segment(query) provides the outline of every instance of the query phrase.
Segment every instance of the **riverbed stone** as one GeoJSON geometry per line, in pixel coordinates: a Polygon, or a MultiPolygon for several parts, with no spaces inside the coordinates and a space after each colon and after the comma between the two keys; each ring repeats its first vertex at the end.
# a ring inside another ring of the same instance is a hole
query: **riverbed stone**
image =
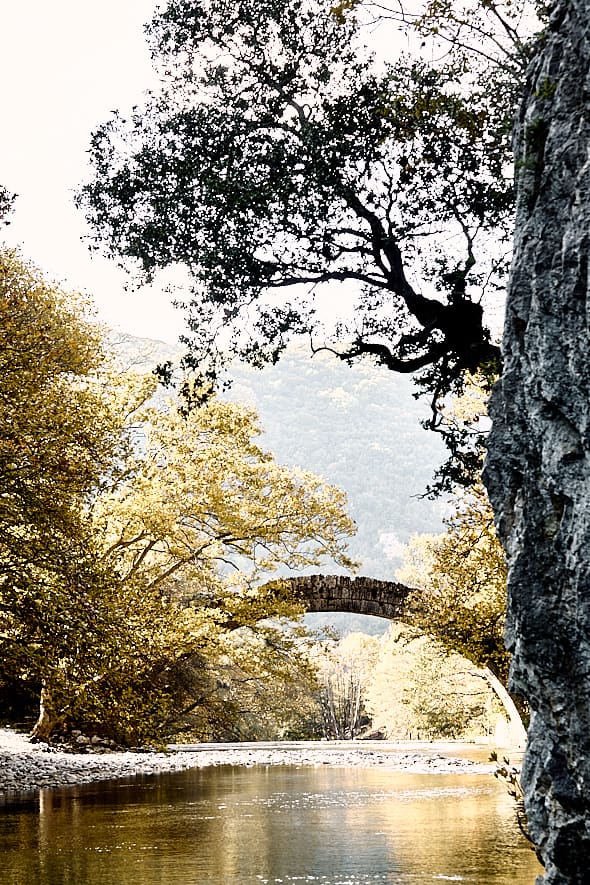
{"type": "Polygon", "coordinates": [[[475,762],[441,754],[427,744],[421,752],[406,753],[401,746],[388,747],[380,740],[373,748],[367,742],[336,746],[321,742],[291,744],[235,745],[213,747],[196,745],[192,750],[174,749],[167,753],[112,752],[102,755],[56,751],[46,752],[42,744],[31,744],[26,736],[0,729],[0,795],[132,776],[161,773],[215,765],[266,765],[362,767],[378,766],[392,770],[426,773],[467,772],[492,774],[493,764],[475,762]]]}

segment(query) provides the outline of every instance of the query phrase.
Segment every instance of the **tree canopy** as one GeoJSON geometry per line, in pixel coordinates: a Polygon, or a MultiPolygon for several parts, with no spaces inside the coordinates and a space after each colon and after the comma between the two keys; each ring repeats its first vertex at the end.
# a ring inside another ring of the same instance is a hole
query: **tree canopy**
{"type": "Polygon", "coordinates": [[[0,185],[0,224],[8,224],[10,220],[9,217],[15,199],[15,195],[11,194],[4,186],[0,185]]]}
{"type": "Polygon", "coordinates": [[[101,600],[113,578],[100,563],[87,507],[119,460],[123,443],[117,418],[109,405],[107,393],[96,372],[104,360],[97,328],[89,322],[88,306],[79,297],[64,294],[12,252],[4,251],[0,255],[0,560],[3,564],[0,585],[0,683],[11,684],[38,695],[43,682],[59,672],[67,656],[76,658],[80,679],[95,672],[97,636],[117,635],[117,627],[101,600]]]}
{"type": "Polygon", "coordinates": [[[426,737],[431,739],[464,737],[469,738],[489,733],[499,712],[499,707],[480,670],[458,654],[449,652],[441,643],[404,625],[395,624],[381,637],[369,636],[363,633],[350,633],[337,642],[327,641],[316,644],[311,658],[318,668],[318,703],[321,709],[321,737],[334,739],[381,736],[393,740],[426,737]]]}
{"type": "Polygon", "coordinates": [[[421,14],[406,15],[379,4],[347,2],[332,7],[318,0],[243,0],[229,5],[225,0],[171,0],[146,29],[162,85],[128,116],[117,112],[93,134],[90,156],[95,175],[78,197],[103,247],[149,278],[162,268],[182,266],[190,275],[182,302],[189,314],[191,358],[205,372],[216,374],[222,354],[235,353],[257,364],[277,360],[292,334],[311,333],[313,348],[325,345],[317,310],[326,284],[341,284],[341,293],[357,293],[353,318],[344,311],[337,331],[339,356],[348,360],[368,353],[391,370],[422,373],[421,382],[436,400],[458,384],[464,371],[497,362],[499,354],[483,321],[482,297],[502,286],[512,205],[509,131],[528,46],[523,31],[523,3],[473,2],[460,13],[453,3],[429,3],[421,14]],[[375,13],[403,25],[411,50],[393,61],[374,59],[363,45],[363,31],[375,13]]]}
{"type": "MultiPolygon", "coordinates": [[[[259,427],[252,410],[212,398],[198,409],[188,410],[172,400],[166,407],[153,401],[157,379],[119,371],[104,356],[99,329],[90,322],[81,300],[58,289],[9,251],[0,255],[0,563],[0,698],[5,706],[14,698],[17,707],[28,697],[42,700],[36,735],[46,740],[58,727],[82,724],[126,742],[157,738],[182,726],[209,736],[235,728],[238,710],[249,724],[268,702],[268,681],[280,696],[290,678],[298,685],[311,676],[296,636],[281,635],[277,622],[299,610],[280,582],[261,591],[261,578],[283,568],[317,565],[325,556],[349,567],[344,542],[355,526],[345,512],[345,495],[311,474],[279,466],[257,443],[259,427]]],[[[294,715],[285,706],[273,710],[275,719],[294,715]]]]}
{"type": "Polygon", "coordinates": [[[421,588],[411,593],[410,622],[435,638],[451,652],[460,654],[481,668],[489,667],[505,686],[508,680],[509,655],[504,646],[504,623],[506,603],[506,569],[503,551],[495,531],[492,511],[483,488],[479,484],[467,496],[456,502],[456,510],[448,520],[446,534],[415,536],[408,545],[405,565],[397,574],[398,578],[411,586],[421,588]]]}
{"type": "Polygon", "coordinates": [[[211,593],[220,584],[254,586],[279,568],[297,569],[319,564],[327,556],[346,567],[352,564],[344,552],[346,538],[354,532],[354,525],[347,515],[345,494],[307,471],[280,466],[256,441],[261,432],[256,414],[249,408],[212,397],[200,407],[184,412],[174,400],[155,406],[146,404],[132,415],[142,439],[131,452],[124,474],[99,496],[91,508],[93,521],[106,557],[115,561],[123,581],[139,580],[147,590],[156,589],[170,597],[211,593]]]}

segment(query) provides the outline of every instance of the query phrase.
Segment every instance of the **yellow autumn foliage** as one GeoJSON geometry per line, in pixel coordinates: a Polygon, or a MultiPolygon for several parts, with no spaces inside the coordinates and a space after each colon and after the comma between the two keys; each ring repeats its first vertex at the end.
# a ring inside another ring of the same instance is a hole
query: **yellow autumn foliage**
{"type": "Polygon", "coordinates": [[[294,641],[281,635],[272,619],[294,616],[299,610],[279,581],[272,591],[257,586],[279,568],[298,569],[329,557],[346,566],[345,539],[354,530],[341,492],[308,473],[279,466],[260,446],[258,421],[252,410],[216,399],[183,415],[174,401],[159,409],[154,404],[155,378],[120,372],[105,358],[100,335],[83,300],[52,285],[11,251],[0,255],[0,705],[21,720],[35,698],[42,700],[36,735],[46,739],[58,729],[78,724],[124,742],[160,739],[182,721],[182,727],[213,734],[235,729],[238,711],[249,705],[257,715],[268,701],[260,687],[271,673],[276,685],[308,678],[307,666],[294,641]],[[260,686],[248,696],[234,688],[241,683],[260,686]],[[243,631],[239,647],[227,640],[235,631],[243,631]],[[231,690],[218,691],[222,671],[231,690]]]}

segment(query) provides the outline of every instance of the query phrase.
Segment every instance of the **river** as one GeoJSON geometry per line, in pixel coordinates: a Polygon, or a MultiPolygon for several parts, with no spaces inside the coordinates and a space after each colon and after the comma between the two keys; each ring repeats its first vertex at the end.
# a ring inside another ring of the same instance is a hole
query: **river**
{"type": "Polygon", "coordinates": [[[532,885],[541,868],[515,824],[512,803],[505,791],[489,774],[412,774],[395,771],[303,766],[218,767],[52,790],[3,806],[0,812],[0,880],[7,885],[269,885],[316,883],[320,885],[406,885],[450,881],[496,885],[532,885]]]}

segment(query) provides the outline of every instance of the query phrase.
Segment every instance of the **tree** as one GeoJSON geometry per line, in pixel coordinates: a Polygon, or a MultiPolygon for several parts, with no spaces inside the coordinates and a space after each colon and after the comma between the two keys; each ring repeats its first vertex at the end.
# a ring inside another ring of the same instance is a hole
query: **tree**
{"type": "Polygon", "coordinates": [[[446,534],[414,536],[408,545],[404,567],[397,574],[398,579],[416,588],[409,597],[408,622],[424,631],[451,654],[460,654],[479,668],[502,703],[509,722],[511,739],[515,744],[525,743],[524,721],[528,722],[528,708],[522,698],[511,694],[508,687],[510,658],[504,643],[506,599],[506,567],[504,553],[495,529],[492,510],[484,488],[479,484],[457,499],[455,512],[447,520],[446,534]]]}
{"type": "Polygon", "coordinates": [[[140,581],[147,591],[156,590],[173,599],[210,598],[218,605],[221,584],[228,599],[228,619],[232,617],[229,601],[235,587],[253,587],[253,600],[262,576],[266,579],[280,567],[294,570],[317,564],[329,556],[345,567],[353,565],[344,552],[346,538],[354,532],[354,525],[346,514],[345,494],[305,470],[280,466],[256,442],[261,431],[255,413],[249,408],[210,396],[200,407],[185,411],[172,401],[165,407],[147,406],[133,414],[133,421],[143,432],[141,447],[130,452],[129,462],[111,488],[103,491],[92,506],[93,522],[107,559],[113,561],[124,582],[140,581]]]}
{"type": "Polygon", "coordinates": [[[321,733],[324,738],[340,740],[352,740],[360,735],[370,722],[365,710],[366,690],[370,680],[370,674],[377,661],[379,645],[377,638],[360,633],[352,633],[337,642],[329,641],[320,644],[319,650],[312,658],[318,670],[319,691],[318,696],[322,717],[322,728],[321,733]]]}
{"type": "MultiPolygon", "coordinates": [[[[353,565],[345,553],[345,539],[355,528],[345,511],[345,495],[305,471],[282,467],[257,445],[258,421],[251,409],[210,397],[201,406],[187,411],[171,401],[166,409],[148,405],[133,414],[133,422],[145,432],[141,446],[129,453],[129,460],[111,488],[99,494],[92,508],[92,519],[102,562],[119,576],[119,593],[135,602],[139,625],[132,651],[110,668],[109,681],[136,686],[140,697],[158,681],[164,683],[158,723],[143,714],[143,734],[151,736],[179,729],[202,738],[237,737],[268,737],[297,724],[295,697],[299,696],[305,712],[307,685],[312,677],[298,632],[289,637],[277,623],[298,615],[301,609],[282,581],[267,582],[274,570],[316,565],[328,556],[344,567],[353,565]],[[144,601],[150,616],[143,622],[144,601]],[[269,712],[269,691],[275,697],[269,712]]],[[[130,413],[123,397],[123,413],[130,413]]]]}
{"type": "Polygon", "coordinates": [[[422,640],[415,640],[414,658],[410,684],[404,687],[402,701],[408,707],[411,716],[410,727],[414,734],[431,739],[457,739],[489,734],[493,720],[491,714],[494,708],[493,696],[481,677],[481,672],[469,666],[465,658],[450,652],[438,641],[426,641],[422,640]]]}
{"type": "MultiPolygon", "coordinates": [[[[393,371],[422,372],[421,382],[436,401],[460,382],[463,372],[498,360],[499,352],[484,327],[481,294],[500,285],[505,261],[497,244],[509,231],[513,188],[505,167],[511,158],[508,131],[527,45],[516,29],[521,5],[476,3],[470,13],[472,26],[483,14],[486,39],[474,53],[454,37],[443,62],[428,63],[425,54],[376,65],[360,45],[356,4],[303,3],[299,0],[242,1],[231,6],[221,0],[172,0],[147,28],[162,87],[127,119],[117,114],[95,132],[90,153],[96,177],[79,194],[90,221],[108,252],[133,262],[148,279],[160,268],[182,264],[189,272],[189,294],[184,300],[190,315],[192,362],[215,374],[221,353],[235,352],[257,364],[277,359],[292,333],[312,332],[319,348],[315,305],[326,283],[352,283],[360,293],[353,322],[340,327],[343,344],[338,355],[347,360],[369,354],[393,371]],[[518,58],[505,47],[517,43],[518,58]]],[[[449,5],[431,4],[427,16],[416,19],[414,33],[442,34],[449,5]]]]}
{"type": "Polygon", "coordinates": [[[6,250],[0,254],[0,559],[2,563],[0,598],[2,681],[18,679],[39,689],[42,669],[51,666],[51,652],[41,639],[49,638],[63,649],[104,577],[93,556],[83,504],[118,451],[118,439],[104,405],[102,389],[96,383],[95,370],[102,358],[97,332],[84,318],[84,306],[80,299],[68,298],[20,260],[17,254],[6,250]]]}
{"type": "Polygon", "coordinates": [[[417,589],[410,597],[410,619],[412,624],[423,629],[451,651],[462,655],[481,668],[489,667],[505,686],[508,680],[509,656],[503,642],[506,601],[506,571],[504,554],[495,530],[491,508],[484,490],[480,485],[457,501],[454,514],[447,519],[447,532],[441,535],[421,535],[413,537],[407,547],[405,564],[395,576],[401,581],[417,589]]]}
{"type": "Polygon", "coordinates": [[[187,713],[175,719],[175,729],[182,725],[193,740],[196,734],[200,739],[265,740],[314,738],[318,736],[319,709],[316,701],[317,685],[315,669],[308,659],[313,647],[313,637],[308,637],[306,628],[294,628],[292,624],[276,623],[272,628],[267,625],[225,631],[217,647],[210,647],[214,654],[208,657],[206,670],[213,678],[213,685],[207,703],[194,704],[194,693],[187,713]]]}
{"type": "MultiPolygon", "coordinates": [[[[89,304],[49,283],[14,252],[4,251],[0,256],[0,558],[3,566],[0,584],[0,682],[5,703],[13,701],[30,713],[32,704],[42,702],[35,734],[46,738],[56,722],[57,711],[69,708],[73,687],[93,686],[96,675],[125,654],[138,623],[129,612],[129,600],[118,593],[118,576],[102,558],[88,508],[105,483],[117,478],[129,444],[103,371],[105,362],[99,330],[90,320],[89,304]]],[[[144,627],[150,617],[147,604],[143,607],[144,627]]]]}
{"type": "Polygon", "coordinates": [[[329,738],[348,739],[363,735],[378,733],[394,740],[415,737],[439,738],[480,735],[487,732],[489,721],[485,714],[492,694],[482,681],[480,673],[459,655],[451,654],[440,644],[406,626],[392,625],[388,633],[380,637],[352,633],[339,641],[321,644],[312,659],[318,668],[319,696],[323,717],[322,735],[329,738]]]}
{"type": "Polygon", "coordinates": [[[155,740],[179,731],[205,739],[224,737],[270,737],[296,719],[295,710],[287,708],[286,684],[292,683],[291,700],[312,677],[298,634],[287,636],[279,623],[297,616],[301,610],[280,580],[260,588],[258,583],[280,568],[302,568],[332,556],[340,565],[352,565],[344,553],[345,539],[355,528],[346,514],[344,494],[304,471],[281,467],[254,442],[260,430],[252,410],[213,398],[188,412],[171,401],[166,409],[145,402],[157,382],[152,378],[134,378],[114,390],[122,433],[130,441],[116,471],[106,478],[88,510],[94,556],[102,571],[111,577],[94,606],[105,618],[95,638],[97,655],[89,654],[89,642],[60,656],[50,677],[45,671],[43,714],[36,728],[37,737],[47,738],[65,723],[105,734],[125,743],[155,740]],[[269,715],[269,690],[276,697],[269,715]]]}
{"type": "Polygon", "coordinates": [[[216,669],[229,667],[259,681],[274,671],[277,681],[290,671],[303,679],[306,664],[298,662],[296,644],[280,636],[275,620],[299,610],[280,583],[260,591],[256,583],[280,567],[300,567],[330,556],[349,566],[343,543],[354,526],[345,513],[344,495],[306,472],[282,468],[256,444],[257,420],[250,410],[214,399],[186,415],[174,404],[159,412],[150,402],[157,380],[111,371],[102,351],[99,331],[84,314],[84,303],[52,286],[9,251],[0,261],[0,558],[3,566],[0,587],[0,680],[5,698],[42,699],[35,735],[45,740],[63,723],[88,725],[126,741],[158,737],[188,703],[205,708],[215,686],[216,669]],[[252,641],[228,641],[227,636],[248,630],[252,641]]]}

